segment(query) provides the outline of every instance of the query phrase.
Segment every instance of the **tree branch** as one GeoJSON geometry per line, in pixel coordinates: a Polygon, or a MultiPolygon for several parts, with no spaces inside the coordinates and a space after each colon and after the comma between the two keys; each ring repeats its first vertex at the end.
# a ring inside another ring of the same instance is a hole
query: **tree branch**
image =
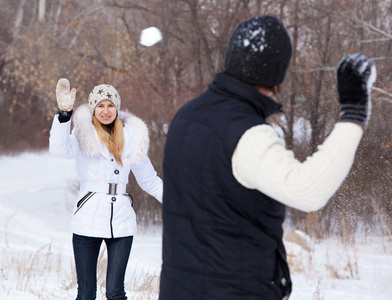
{"type": "Polygon", "coordinates": [[[381,98],[384,100],[388,100],[386,101],[392,102],[392,97],[392,93],[390,93],[380,88],[374,87],[373,85],[372,90],[380,93],[386,95],[391,98],[391,99],[381,98]]]}
{"type": "Polygon", "coordinates": [[[380,28],[373,26],[373,25],[358,18],[356,14],[353,19],[363,27],[367,28],[374,32],[378,33],[388,38],[388,39],[392,39],[392,34],[389,33],[385,31],[380,29],[380,28]]]}

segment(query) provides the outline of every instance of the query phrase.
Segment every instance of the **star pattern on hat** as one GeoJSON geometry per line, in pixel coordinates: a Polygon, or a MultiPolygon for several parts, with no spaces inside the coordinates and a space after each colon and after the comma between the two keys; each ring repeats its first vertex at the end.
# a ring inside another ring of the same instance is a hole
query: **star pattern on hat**
{"type": "Polygon", "coordinates": [[[121,100],[120,96],[113,86],[109,85],[102,85],[101,83],[101,85],[94,87],[93,91],[90,93],[89,98],[90,111],[93,113],[97,104],[104,100],[108,100],[111,101],[116,107],[118,111],[120,108],[121,100]]]}

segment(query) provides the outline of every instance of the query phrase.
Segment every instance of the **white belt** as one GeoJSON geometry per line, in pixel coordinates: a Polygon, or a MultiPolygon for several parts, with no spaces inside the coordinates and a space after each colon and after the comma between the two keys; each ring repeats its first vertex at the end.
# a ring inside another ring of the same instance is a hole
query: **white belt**
{"type": "Polygon", "coordinates": [[[124,184],[110,183],[93,182],[81,181],[80,186],[80,190],[83,191],[88,191],[101,193],[105,193],[109,195],[125,194],[126,190],[126,185],[124,184]]]}

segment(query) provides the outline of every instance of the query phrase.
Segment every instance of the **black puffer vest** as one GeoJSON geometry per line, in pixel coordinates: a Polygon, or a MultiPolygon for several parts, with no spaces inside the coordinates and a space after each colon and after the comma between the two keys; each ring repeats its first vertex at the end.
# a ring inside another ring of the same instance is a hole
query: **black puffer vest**
{"type": "Polygon", "coordinates": [[[207,91],[197,98],[189,102],[177,113],[170,126],[164,155],[163,236],[163,261],[160,290],[160,300],[222,299],[226,300],[243,299],[281,299],[291,291],[291,284],[282,237],[282,226],[285,210],[284,205],[255,190],[247,189],[237,182],[232,173],[231,159],[237,143],[246,130],[256,125],[265,124],[268,116],[281,110],[281,106],[268,97],[261,95],[254,88],[220,72],[207,91]]]}

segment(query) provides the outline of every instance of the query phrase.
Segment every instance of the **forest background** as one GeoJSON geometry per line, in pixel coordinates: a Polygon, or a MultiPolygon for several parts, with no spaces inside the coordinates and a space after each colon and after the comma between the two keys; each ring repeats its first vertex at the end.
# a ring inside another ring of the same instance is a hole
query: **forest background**
{"type": "MultiPolygon", "coordinates": [[[[336,67],[343,56],[350,53],[361,52],[376,62],[378,77],[373,89],[373,112],[350,174],[326,207],[317,212],[305,214],[293,209],[287,209],[287,223],[315,238],[325,238],[336,234],[346,241],[353,241],[358,235],[375,234],[392,236],[392,194],[390,181],[392,169],[392,2],[368,0],[174,0],[0,0],[0,109],[2,113],[0,120],[0,154],[14,154],[47,149],[50,128],[53,116],[56,112],[55,88],[58,78],[66,77],[77,90],[76,106],[86,103],[88,94],[96,84],[105,83],[115,85],[122,98],[122,107],[145,120],[150,129],[151,145],[149,155],[158,173],[162,176],[163,150],[168,127],[176,111],[185,103],[205,90],[217,72],[222,70],[224,50],[234,28],[243,20],[258,15],[267,14],[274,15],[281,19],[291,34],[293,46],[293,58],[280,94],[276,99],[284,105],[284,113],[269,120],[284,136],[287,145],[301,162],[317,150],[317,146],[328,136],[339,115],[336,87],[336,67]],[[149,48],[139,44],[140,30],[153,25],[161,30],[163,37],[161,42],[149,48]]],[[[134,195],[138,221],[147,224],[161,224],[161,205],[139,189],[131,175],[129,192],[134,195]]]]}

